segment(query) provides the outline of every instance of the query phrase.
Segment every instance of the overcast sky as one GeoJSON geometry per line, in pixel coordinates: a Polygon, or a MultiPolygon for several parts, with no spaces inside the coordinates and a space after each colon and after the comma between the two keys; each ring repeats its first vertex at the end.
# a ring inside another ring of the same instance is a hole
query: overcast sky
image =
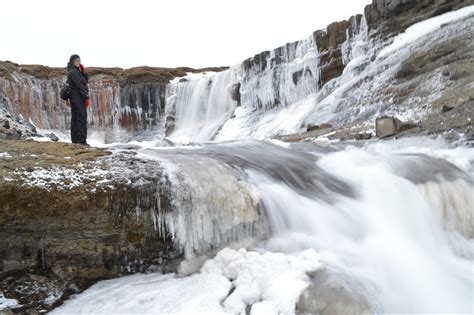
{"type": "Polygon", "coordinates": [[[143,65],[169,67],[184,66],[196,67],[232,65],[256,54],[308,36],[315,30],[323,28],[331,22],[346,19],[355,14],[363,12],[363,8],[371,0],[169,0],[165,1],[127,0],[78,0],[74,1],[46,0],[0,0],[0,60],[8,60],[18,63],[64,66],[71,54],[78,53],[86,66],[116,66],[124,68],[143,65]]]}

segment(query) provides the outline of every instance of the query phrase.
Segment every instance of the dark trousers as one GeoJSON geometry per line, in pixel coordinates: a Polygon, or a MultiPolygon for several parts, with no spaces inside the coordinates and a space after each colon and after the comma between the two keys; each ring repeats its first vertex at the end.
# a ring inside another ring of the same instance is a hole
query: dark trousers
{"type": "Polygon", "coordinates": [[[87,136],[87,112],[84,101],[80,98],[71,99],[71,139],[72,143],[86,144],[87,136]]]}

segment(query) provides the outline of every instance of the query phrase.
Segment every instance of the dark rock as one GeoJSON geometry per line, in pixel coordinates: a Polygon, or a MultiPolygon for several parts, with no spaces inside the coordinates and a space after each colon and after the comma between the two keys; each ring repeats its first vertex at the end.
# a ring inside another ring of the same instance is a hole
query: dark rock
{"type": "Polygon", "coordinates": [[[165,135],[168,136],[174,131],[175,127],[175,117],[171,115],[167,115],[166,117],[165,128],[165,135]]]}
{"type": "Polygon", "coordinates": [[[378,138],[382,138],[394,135],[398,133],[401,123],[401,121],[393,117],[381,117],[376,119],[376,135],[378,138]]]}
{"type": "Polygon", "coordinates": [[[304,290],[300,296],[296,306],[296,313],[307,314],[335,315],[352,314],[370,314],[377,313],[374,306],[371,305],[368,292],[363,285],[357,282],[351,277],[326,270],[319,270],[312,278],[310,286],[304,290]]]}
{"type": "Polygon", "coordinates": [[[11,140],[20,140],[22,137],[22,131],[20,130],[12,130],[9,132],[5,133],[4,138],[4,139],[11,140]]]}
{"type": "Polygon", "coordinates": [[[333,127],[332,124],[328,123],[324,123],[320,125],[319,128],[322,129],[329,129],[333,127]]]}
{"type": "Polygon", "coordinates": [[[238,106],[242,105],[241,104],[241,95],[240,90],[241,84],[242,83],[238,82],[233,84],[229,87],[229,93],[231,97],[231,99],[237,102],[238,106]]]}
{"type": "Polygon", "coordinates": [[[120,90],[120,106],[123,108],[128,108],[131,110],[122,111],[120,115],[120,125],[126,129],[138,130],[151,129],[158,126],[158,122],[165,110],[165,105],[166,83],[141,83],[130,83],[123,86],[120,90]]]}
{"type": "Polygon", "coordinates": [[[444,113],[445,113],[454,109],[454,106],[450,105],[443,105],[441,112],[444,113]]]}
{"type": "Polygon", "coordinates": [[[21,306],[14,309],[15,313],[28,313],[32,310],[35,310],[41,313],[51,309],[53,305],[68,292],[67,283],[58,278],[53,275],[48,276],[42,275],[29,274],[24,272],[7,272],[0,280],[0,289],[6,297],[16,299],[21,306]]]}
{"type": "Polygon", "coordinates": [[[292,75],[292,80],[295,86],[296,85],[297,85],[299,81],[303,75],[303,70],[301,70],[294,72],[292,75]]]}
{"type": "Polygon", "coordinates": [[[402,132],[411,129],[415,128],[419,125],[417,123],[410,121],[406,122],[402,122],[399,128],[399,132],[402,132]]]}
{"type": "Polygon", "coordinates": [[[307,126],[306,131],[308,132],[313,130],[322,129],[328,129],[332,128],[332,125],[328,123],[324,123],[320,125],[316,125],[316,124],[309,123],[307,126]]]}
{"type": "Polygon", "coordinates": [[[389,1],[381,0],[372,0],[372,4],[366,6],[364,12],[369,30],[376,30],[376,32],[372,32],[371,35],[380,37],[390,35],[388,34],[396,35],[415,23],[450,11],[455,10],[467,5],[472,4],[472,1],[458,0],[393,0],[389,1]]]}
{"type": "Polygon", "coordinates": [[[365,133],[359,133],[355,135],[355,140],[368,140],[372,138],[372,134],[367,132],[363,132],[365,133]]]}
{"type": "Polygon", "coordinates": [[[382,138],[394,135],[407,130],[414,128],[418,126],[415,122],[403,122],[397,118],[391,117],[380,117],[376,119],[376,135],[378,138],[382,138]]]}
{"type": "Polygon", "coordinates": [[[55,142],[59,141],[59,137],[57,137],[54,133],[50,133],[45,135],[47,137],[54,142],[55,142]]]}

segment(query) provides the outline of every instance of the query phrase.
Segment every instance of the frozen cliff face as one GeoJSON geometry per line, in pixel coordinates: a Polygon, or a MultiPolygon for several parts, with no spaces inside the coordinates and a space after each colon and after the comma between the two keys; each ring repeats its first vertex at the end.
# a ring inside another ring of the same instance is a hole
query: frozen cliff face
{"type": "MultiPolygon", "coordinates": [[[[89,68],[89,78],[90,96],[92,105],[88,110],[88,122],[92,130],[96,129],[112,131],[112,139],[114,132],[127,131],[153,131],[158,134],[163,133],[167,85],[171,79],[192,72],[208,70],[213,71],[220,71],[224,68],[214,68],[198,70],[186,68],[167,69],[163,68],[139,67],[125,70],[117,68],[89,68]]],[[[22,117],[27,121],[31,120],[38,128],[51,130],[68,131],[70,122],[70,107],[59,97],[59,92],[66,79],[66,71],[62,68],[52,68],[36,65],[18,65],[7,61],[0,63],[0,95],[2,108],[11,115],[15,117],[22,117]]]]}
{"type": "MultiPolygon", "coordinates": [[[[149,129],[159,127],[159,122],[164,110],[164,103],[166,84],[156,83],[141,83],[123,84],[117,79],[101,76],[91,78],[89,85],[92,105],[88,111],[88,121],[91,127],[104,128],[117,125],[127,129],[149,129]]],[[[65,81],[65,77],[59,77],[48,79],[41,79],[19,73],[13,73],[9,80],[0,77],[0,90],[4,97],[9,111],[14,114],[29,118],[39,127],[43,129],[49,129],[68,130],[70,121],[70,109],[66,102],[60,98],[59,93],[61,86],[65,81]]]]}
{"type": "Polygon", "coordinates": [[[16,72],[13,72],[8,79],[0,77],[0,92],[4,100],[4,105],[9,112],[16,116],[22,115],[25,119],[31,119],[38,126],[49,129],[65,129],[69,125],[70,117],[70,111],[65,102],[60,99],[59,92],[62,81],[61,79],[42,79],[16,72]]]}
{"type": "Polygon", "coordinates": [[[469,86],[473,76],[461,69],[469,66],[472,57],[469,53],[472,46],[472,27],[474,19],[474,7],[470,6],[459,10],[441,15],[414,25],[393,39],[382,42],[372,41],[362,34],[349,44],[354,52],[342,75],[330,82],[317,94],[313,109],[305,122],[320,123],[329,122],[335,125],[342,125],[351,123],[370,124],[376,116],[393,115],[403,120],[421,121],[434,112],[441,112],[442,105],[449,103],[455,106],[469,101],[470,97],[469,86]],[[465,47],[462,51],[455,47],[465,47]]]}
{"type": "Polygon", "coordinates": [[[311,37],[303,41],[291,43],[271,51],[264,52],[251,59],[247,60],[242,64],[243,74],[240,91],[241,95],[241,102],[243,107],[248,107],[259,110],[269,110],[276,107],[284,107],[296,102],[312,93],[317,91],[319,84],[319,62],[318,49],[313,38],[311,37]]]}
{"type": "MultiPolygon", "coordinates": [[[[250,75],[252,92],[246,91],[245,74],[241,83],[242,106],[237,108],[232,119],[225,124],[216,138],[221,140],[251,137],[261,138],[305,131],[308,124],[319,125],[328,122],[336,128],[351,127],[371,129],[375,118],[384,115],[395,116],[403,120],[414,120],[429,125],[434,116],[441,112],[444,105],[456,107],[465,112],[449,123],[454,127],[469,126],[468,110],[472,94],[472,31],[474,6],[467,6],[459,10],[448,12],[414,24],[396,36],[380,37],[376,28],[369,29],[364,17],[353,18],[351,22],[335,24],[330,28],[334,31],[324,36],[315,32],[317,57],[311,64],[320,71],[319,81],[313,80],[313,91],[308,90],[306,95],[286,103],[288,97],[276,87],[280,78],[290,74],[290,63],[275,67],[276,71],[287,71],[271,81],[274,85],[265,85],[260,73],[268,72],[266,59],[271,53],[263,53],[253,58],[254,68],[265,69],[250,75]],[[275,91],[279,91],[280,97],[275,96],[275,91]],[[248,101],[249,95],[254,101],[248,101]]],[[[298,87],[287,82],[291,96],[298,95],[298,87]]],[[[391,17],[391,23],[397,23],[398,15],[391,17]]],[[[400,30],[394,29],[394,35],[400,30]]]]}

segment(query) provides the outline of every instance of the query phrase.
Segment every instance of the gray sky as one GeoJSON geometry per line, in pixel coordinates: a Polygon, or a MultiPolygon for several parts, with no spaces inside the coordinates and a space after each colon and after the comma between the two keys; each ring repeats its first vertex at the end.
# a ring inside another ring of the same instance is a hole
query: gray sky
{"type": "Polygon", "coordinates": [[[308,36],[315,30],[323,28],[329,23],[347,18],[357,13],[363,13],[363,7],[371,0],[169,0],[165,1],[129,0],[78,0],[74,1],[46,0],[0,0],[0,27],[1,33],[0,60],[8,60],[19,63],[40,64],[63,67],[72,53],[79,53],[85,66],[116,66],[125,68],[144,65],[170,67],[183,66],[198,67],[232,65],[258,53],[308,36]]]}

